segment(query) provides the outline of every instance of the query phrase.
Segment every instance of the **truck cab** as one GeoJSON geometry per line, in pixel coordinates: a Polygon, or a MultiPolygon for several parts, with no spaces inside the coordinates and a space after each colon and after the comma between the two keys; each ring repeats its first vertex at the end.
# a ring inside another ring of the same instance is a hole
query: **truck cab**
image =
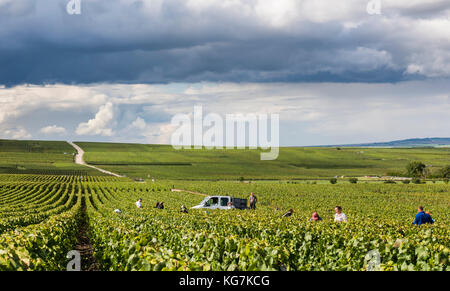
{"type": "Polygon", "coordinates": [[[229,196],[208,196],[198,205],[191,208],[196,209],[202,208],[209,209],[231,209],[234,207],[232,206],[228,206],[231,201],[231,197],[229,196]]]}
{"type": "Polygon", "coordinates": [[[233,198],[229,196],[208,196],[198,205],[197,205],[191,208],[194,209],[222,209],[226,210],[235,208],[242,209],[246,209],[247,207],[247,200],[245,199],[233,198]]]}

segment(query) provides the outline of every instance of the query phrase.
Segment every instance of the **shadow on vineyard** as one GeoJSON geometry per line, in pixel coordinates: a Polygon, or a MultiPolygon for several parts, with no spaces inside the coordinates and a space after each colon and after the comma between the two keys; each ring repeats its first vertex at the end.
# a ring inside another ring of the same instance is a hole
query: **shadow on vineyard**
{"type": "Polygon", "coordinates": [[[81,270],[86,271],[97,271],[99,270],[97,262],[93,252],[93,248],[89,236],[89,221],[88,223],[89,218],[86,211],[86,206],[85,197],[83,196],[81,204],[81,212],[79,226],[79,230],[77,236],[77,241],[76,245],[74,249],[80,253],[81,257],[81,270]]]}

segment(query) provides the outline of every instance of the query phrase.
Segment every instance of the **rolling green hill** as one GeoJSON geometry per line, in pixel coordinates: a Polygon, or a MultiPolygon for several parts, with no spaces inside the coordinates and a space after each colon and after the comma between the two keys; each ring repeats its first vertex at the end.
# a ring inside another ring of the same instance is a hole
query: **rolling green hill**
{"type": "MultiPolygon", "coordinates": [[[[92,165],[133,178],[215,180],[261,179],[321,179],[337,176],[351,176],[384,175],[394,172],[401,172],[409,161],[419,160],[429,165],[432,172],[437,172],[442,166],[450,164],[450,148],[354,148],[292,147],[280,148],[279,159],[272,161],[260,161],[260,150],[175,150],[169,145],[156,145],[109,143],[77,142],[85,151],[85,161],[92,165]]],[[[101,173],[90,168],[74,164],[73,159],[74,149],[64,141],[24,141],[0,140],[0,173],[23,174],[49,174],[64,175],[79,171],[91,175],[101,175],[101,173]]]]}
{"type": "Polygon", "coordinates": [[[163,145],[75,142],[85,150],[85,160],[89,163],[114,172],[136,178],[182,179],[226,179],[235,180],[241,177],[245,179],[297,179],[326,178],[336,176],[350,176],[383,175],[393,172],[403,171],[408,161],[419,160],[430,166],[432,172],[437,171],[444,165],[450,164],[450,148],[340,148],[294,147],[280,148],[279,159],[272,161],[260,161],[260,150],[174,150],[171,146],[163,145]]]}
{"type": "Polygon", "coordinates": [[[102,173],[74,163],[73,159],[73,155],[76,151],[67,142],[61,141],[29,141],[7,140],[0,140],[0,174],[43,174],[60,175],[81,174],[98,175],[102,173]]]}
{"type": "Polygon", "coordinates": [[[334,147],[338,146],[353,147],[404,147],[402,148],[411,147],[450,147],[450,138],[415,138],[413,139],[409,139],[399,140],[387,142],[365,143],[361,144],[334,145],[330,145],[325,147],[334,147]]]}

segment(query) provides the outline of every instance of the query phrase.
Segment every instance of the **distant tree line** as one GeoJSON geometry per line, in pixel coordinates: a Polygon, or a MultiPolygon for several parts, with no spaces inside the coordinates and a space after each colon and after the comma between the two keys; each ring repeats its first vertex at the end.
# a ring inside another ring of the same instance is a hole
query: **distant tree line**
{"type": "Polygon", "coordinates": [[[422,162],[418,161],[413,161],[409,163],[408,163],[406,167],[406,176],[416,178],[440,178],[449,179],[450,177],[450,165],[447,165],[443,167],[438,171],[434,173],[432,173],[428,167],[422,162]]]}

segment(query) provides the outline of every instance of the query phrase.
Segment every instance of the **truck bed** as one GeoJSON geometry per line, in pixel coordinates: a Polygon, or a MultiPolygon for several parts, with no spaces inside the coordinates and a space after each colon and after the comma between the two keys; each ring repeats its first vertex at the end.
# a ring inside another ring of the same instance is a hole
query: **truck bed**
{"type": "Polygon", "coordinates": [[[233,204],[233,205],[236,209],[240,209],[242,210],[247,209],[247,199],[237,198],[233,198],[232,196],[231,200],[233,204]]]}

